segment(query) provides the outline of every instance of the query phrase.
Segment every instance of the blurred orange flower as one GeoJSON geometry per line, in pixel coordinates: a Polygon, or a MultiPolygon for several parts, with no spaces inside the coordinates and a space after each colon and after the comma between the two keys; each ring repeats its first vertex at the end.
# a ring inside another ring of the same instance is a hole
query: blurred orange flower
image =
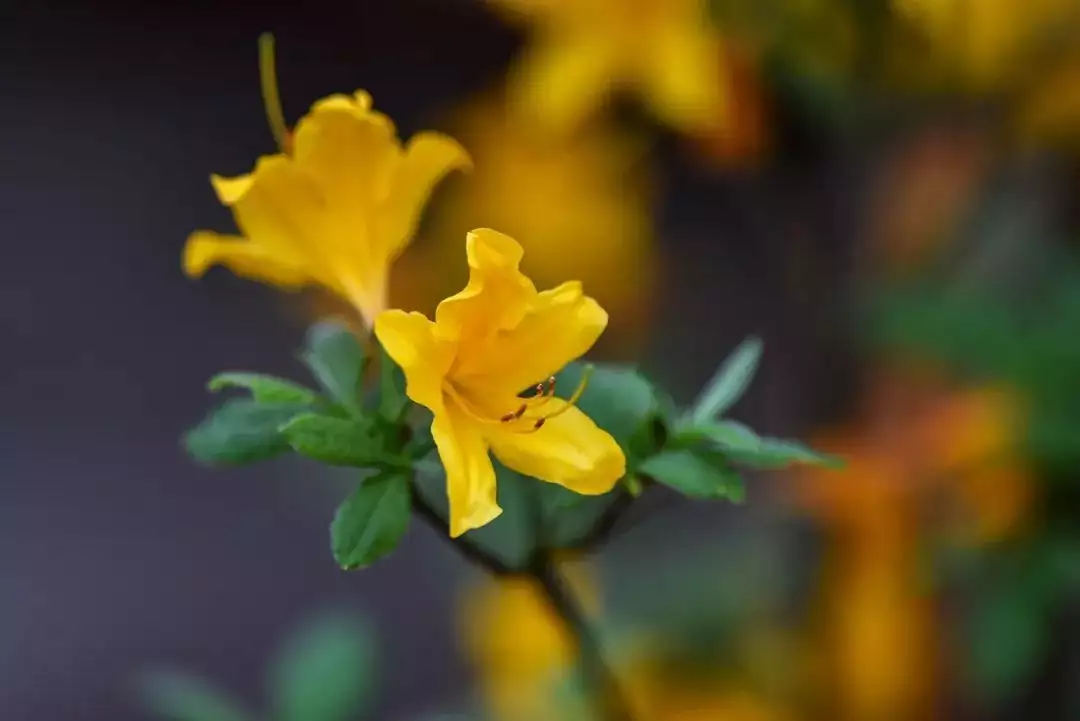
{"type": "Polygon", "coordinates": [[[941,683],[935,640],[933,596],[920,584],[925,504],[941,495],[952,496],[970,517],[967,536],[975,542],[989,541],[1016,530],[1030,504],[1031,482],[1016,449],[1023,423],[1019,402],[1012,393],[1001,389],[950,390],[934,377],[887,372],[875,382],[868,397],[867,415],[861,426],[841,430],[816,445],[845,457],[849,465],[841,472],[813,468],[803,474],[797,493],[800,504],[823,520],[826,536],[822,633],[828,650],[822,663],[836,717],[851,720],[929,718],[936,684],[941,683]]]}
{"type": "Polygon", "coordinates": [[[707,0],[489,0],[512,19],[526,22],[533,29],[533,39],[511,76],[515,102],[531,120],[540,122],[545,130],[559,135],[580,127],[602,105],[614,89],[628,87],[638,92],[655,116],[678,131],[690,131],[711,125],[717,117],[727,112],[727,88],[715,62],[721,38],[711,25],[707,0]]]}

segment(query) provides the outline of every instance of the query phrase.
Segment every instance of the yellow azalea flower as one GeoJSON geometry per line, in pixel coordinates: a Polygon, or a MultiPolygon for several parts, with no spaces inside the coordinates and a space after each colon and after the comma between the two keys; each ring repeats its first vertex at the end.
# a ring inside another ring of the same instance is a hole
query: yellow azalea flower
{"type": "Polygon", "coordinates": [[[466,270],[460,262],[460,234],[482,225],[493,226],[520,240],[525,252],[522,270],[544,287],[570,276],[581,280],[600,304],[611,313],[611,323],[601,341],[601,353],[618,357],[636,357],[651,325],[662,261],[652,230],[653,197],[642,161],[645,151],[642,141],[602,125],[571,137],[553,138],[537,134],[506,110],[497,97],[480,100],[463,109],[453,127],[456,135],[470,148],[477,165],[468,182],[455,184],[440,200],[421,242],[411,248],[394,270],[410,281],[398,283],[395,307],[415,309],[434,307],[435,301],[460,287],[466,270]]]}
{"type": "Polygon", "coordinates": [[[628,85],[640,93],[654,114],[664,122],[682,131],[708,126],[727,111],[726,89],[716,61],[721,38],[710,25],[707,0],[490,0],[496,5],[533,26],[535,36],[510,81],[523,108],[557,134],[577,127],[592,114],[614,88],[628,85]]]}
{"type": "Polygon", "coordinates": [[[470,278],[464,290],[440,303],[433,322],[420,313],[389,310],[375,319],[375,334],[385,350],[404,371],[409,398],[433,411],[432,434],[446,473],[450,510],[450,534],[455,537],[489,522],[502,512],[496,502],[496,476],[488,451],[512,469],[585,495],[608,493],[625,471],[625,456],[614,439],[574,405],[583,386],[567,401],[554,397],[554,374],[593,346],[607,324],[607,313],[592,299],[583,294],[580,282],[570,282],[540,293],[519,269],[523,250],[511,237],[484,228],[469,233],[466,244],[470,278]],[[523,399],[518,394],[535,382],[542,381],[533,397],[523,399]]]}
{"type": "Polygon", "coordinates": [[[199,277],[214,264],[226,265],[236,274],[287,289],[316,285],[329,290],[355,307],[369,324],[386,306],[389,267],[413,237],[424,206],[435,184],[451,170],[470,167],[469,155],[456,141],[439,133],[418,133],[403,147],[390,118],[372,109],[370,96],[361,90],[352,96],[334,95],[318,101],[283,141],[289,151],[260,158],[251,174],[230,178],[214,175],[210,178],[220,202],[232,209],[241,236],[199,230],[189,237],[184,252],[184,271],[191,277],[199,277]]]}

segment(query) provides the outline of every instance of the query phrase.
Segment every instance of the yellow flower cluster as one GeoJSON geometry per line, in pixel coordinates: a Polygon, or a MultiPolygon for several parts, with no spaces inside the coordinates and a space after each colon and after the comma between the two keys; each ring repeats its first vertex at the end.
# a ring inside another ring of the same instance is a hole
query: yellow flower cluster
{"type": "Polygon", "coordinates": [[[370,96],[362,91],[350,96],[337,95],[318,101],[292,132],[282,131],[275,89],[268,94],[268,114],[283,147],[280,153],[260,159],[252,173],[235,178],[210,177],[219,200],[233,210],[242,237],[198,230],[189,237],[184,252],[184,268],[189,276],[201,276],[212,264],[223,264],[239,275],[288,289],[320,285],[353,305],[406,376],[408,397],[433,411],[432,434],[446,472],[452,537],[486,524],[501,512],[496,502],[496,480],[489,450],[510,468],[583,494],[606,494],[625,473],[625,456],[614,440],[574,405],[583,388],[566,401],[554,395],[554,374],[590,349],[607,325],[608,314],[573,281],[540,293],[519,269],[524,251],[514,239],[486,228],[468,233],[466,248],[471,277],[465,289],[441,303],[433,322],[420,314],[386,309],[389,267],[414,236],[420,215],[435,184],[450,171],[472,165],[468,153],[454,139],[435,133],[419,133],[403,147],[389,118],[373,110],[370,96]],[[540,382],[534,396],[522,399],[520,392],[540,382]]]}

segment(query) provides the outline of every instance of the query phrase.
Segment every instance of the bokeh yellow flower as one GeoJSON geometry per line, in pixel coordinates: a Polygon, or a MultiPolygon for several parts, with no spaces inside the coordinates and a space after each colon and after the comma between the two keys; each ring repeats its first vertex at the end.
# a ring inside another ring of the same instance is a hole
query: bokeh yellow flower
{"type": "Polygon", "coordinates": [[[507,112],[497,97],[480,100],[463,109],[452,130],[469,147],[477,165],[466,182],[456,183],[440,196],[421,241],[409,250],[395,269],[402,279],[395,285],[395,307],[429,309],[464,279],[465,266],[460,262],[459,239],[468,229],[484,226],[495,227],[518,239],[525,249],[522,270],[542,285],[553,285],[568,277],[579,278],[603,307],[611,313],[611,323],[598,349],[607,356],[636,357],[649,329],[662,268],[652,229],[653,199],[643,161],[646,151],[643,142],[604,124],[569,138],[552,138],[535,133],[529,124],[507,112]]]}
{"type": "MultiPolygon", "coordinates": [[[[463,599],[461,621],[462,642],[477,670],[483,699],[491,716],[499,721],[551,721],[576,718],[583,700],[569,692],[568,678],[573,672],[573,645],[562,621],[554,614],[534,580],[515,577],[491,581],[469,590],[463,599]]],[[[609,650],[607,658],[616,674],[635,721],[787,721],[791,718],[785,711],[753,691],[724,679],[721,670],[710,670],[690,676],[665,667],[659,657],[664,640],[639,632],[633,640],[620,642],[617,652],[609,650]]],[[[601,611],[600,591],[587,568],[577,565],[562,565],[562,571],[594,622],[601,611]]]]}
{"type": "Polygon", "coordinates": [[[1012,0],[894,0],[894,8],[921,32],[930,52],[924,58],[936,75],[978,91],[993,89],[1013,82],[1027,73],[1048,45],[1057,40],[1063,26],[1078,19],[1078,6],[1075,0],[1029,0],[1023,3],[1012,0]]]}
{"type": "Polygon", "coordinates": [[[352,96],[336,95],[318,101],[287,138],[287,152],[261,157],[250,174],[229,178],[213,175],[210,179],[220,201],[232,209],[241,236],[199,230],[190,236],[184,250],[184,272],[198,278],[213,264],[223,264],[237,274],[289,290],[312,285],[325,288],[357,308],[369,325],[385,307],[390,266],[414,235],[423,208],[435,184],[453,169],[470,167],[469,154],[454,140],[438,133],[419,133],[402,147],[390,118],[372,109],[370,96],[361,90],[352,96]]]}
{"type": "MultiPolygon", "coordinates": [[[[564,623],[557,617],[534,578],[520,576],[502,578],[468,590],[461,605],[461,637],[463,645],[479,671],[479,683],[484,702],[495,718],[507,721],[549,721],[560,717],[557,700],[559,686],[575,662],[573,641],[564,623]]],[[[563,563],[559,569],[588,614],[595,616],[600,608],[599,592],[588,573],[579,566],[563,563]]]]}
{"type": "Polygon", "coordinates": [[[554,396],[554,374],[589,350],[607,325],[607,314],[574,280],[538,294],[531,280],[518,270],[524,250],[511,237],[483,228],[469,233],[466,246],[471,278],[464,290],[440,303],[433,322],[421,313],[390,310],[376,318],[375,333],[386,352],[404,370],[409,398],[433,411],[432,434],[445,470],[450,507],[450,534],[455,537],[489,522],[502,512],[496,502],[496,476],[488,451],[513,470],[590,496],[608,492],[625,472],[625,455],[614,439],[574,405],[584,384],[567,401],[554,396]],[[537,380],[541,383],[530,398],[518,395],[537,380]]]}
{"type": "Polygon", "coordinates": [[[679,131],[691,131],[711,125],[728,110],[724,77],[715,65],[721,38],[711,24],[706,0],[489,0],[512,17],[527,22],[532,28],[532,40],[510,78],[516,102],[530,118],[540,122],[547,130],[560,134],[576,128],[589,119],[617,87],[636,90],[656,117],[679,131]]]}

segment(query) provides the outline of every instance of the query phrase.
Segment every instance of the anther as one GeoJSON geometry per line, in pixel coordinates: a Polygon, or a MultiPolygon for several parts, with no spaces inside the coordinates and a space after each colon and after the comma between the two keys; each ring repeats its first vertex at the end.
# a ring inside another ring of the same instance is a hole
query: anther
{"type": "Polygon", "coordinates": [[[545,417],[541,417],[536,420],[534,424],[534,430],[538,430],[543,427],[544,423],[545,423],[546,419],[545,417]]]}

